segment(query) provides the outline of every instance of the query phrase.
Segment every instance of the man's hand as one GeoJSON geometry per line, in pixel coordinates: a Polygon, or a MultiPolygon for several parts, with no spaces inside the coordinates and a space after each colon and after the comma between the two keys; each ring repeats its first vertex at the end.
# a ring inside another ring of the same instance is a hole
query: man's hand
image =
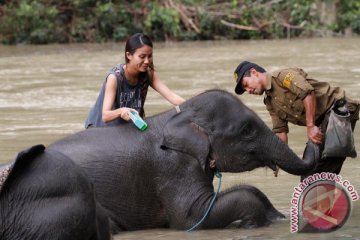
{"type": "Polygon", "coordinates": [[[320,129],[316,126],[315,125],[316,102],[315,92],[313,90],[310,94],[305,97],[303,101],[305,109],[306,115],[306,119],[307,133],[308,139],[309,139],[316,144],[321,144],[324,138],[323,134],[320,129]]]}
{"type": "Polygon", "coordinates": [[[314,126],[307,126],[307,135],[310,140],[316,144],[321,144],[323,140],[324,136],[324,135],[321,131],[317,126],[313,125],[314,126]]]}

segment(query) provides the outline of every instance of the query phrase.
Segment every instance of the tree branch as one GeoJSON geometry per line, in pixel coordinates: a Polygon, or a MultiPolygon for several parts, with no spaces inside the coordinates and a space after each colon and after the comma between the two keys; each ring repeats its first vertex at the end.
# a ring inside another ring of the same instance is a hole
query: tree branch
{"type": "Polygon", "coordinates": [[[228,22],[224,20],[219,21],[224,25],[229,27],[238,29],[242,30],[251,31],[259,31],[260,29],[256,27],[250,26],[245,26],[232,23],[228,22]]]}

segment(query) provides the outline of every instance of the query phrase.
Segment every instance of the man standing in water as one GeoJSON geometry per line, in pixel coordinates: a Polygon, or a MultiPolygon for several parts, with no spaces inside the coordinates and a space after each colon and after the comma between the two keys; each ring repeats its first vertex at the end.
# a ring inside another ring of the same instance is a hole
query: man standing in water
{"type": "MultiPolygon", "coordinates": [[[[359,118],[359,102],[347,98],[344,90],[338,87],[332,87],[328,82],[322,82],[309,78],[307,73],[298,68],[291,68],[285,69],[271,73],[266,72],[263,68],[255,63],[244,61],[239,64],[234,73],[236,83],[235,92],[240,95],[246,91],[250,94],[261,95],[265,92],[264,103],[271,116],[273,127],[273,131],[283,142],[288,143],[288,122],[301,126],[306,126],[308,139],[317,144],[321,144],[323,149],[324,134],[321,130],[326,130],[330,109],[337,100],[346,100],[346,105],[350,113],[350,118],[352,131],[354,131],[356,122],[359,118]]],[[[321,172],[330,172],[339,174],[343,164],[345,157],[337,157],[335,158],[323,157],[310,175],[321,172]]]]}

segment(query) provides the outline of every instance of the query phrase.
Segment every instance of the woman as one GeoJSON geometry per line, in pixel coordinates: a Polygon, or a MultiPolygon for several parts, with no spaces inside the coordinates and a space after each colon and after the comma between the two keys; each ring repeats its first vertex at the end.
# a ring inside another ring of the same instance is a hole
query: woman
{"type": "Polygon", "coordinates": [[[136,33],[127,40],[125,48],[125,60],[126,64],[121,64],[117,67],[113,68],[108,74],[102,86],[101,91],[95,104],[92,108],[85,123],[85,128],[94,127],[101,127],[121,124],[129,120],[129,113],[133,110],[137,111],[141,117],[144,117],[144,105],[149,85],[158,92],[173,105],[178,105],[185,101],[185,100],[170,90],[159,78],[153,66],[153,45],[151,40],[148,36],[141,33],[136,33]]]}

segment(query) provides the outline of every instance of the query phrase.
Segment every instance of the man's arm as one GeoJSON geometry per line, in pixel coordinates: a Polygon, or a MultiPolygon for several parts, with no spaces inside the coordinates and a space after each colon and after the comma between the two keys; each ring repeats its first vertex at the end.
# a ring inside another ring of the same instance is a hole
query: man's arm
{"type": "Polygon", "coordinates": [[[306,119],[307,135],[310,140],[317,144],[321,144],[323,139],[323,134],[320,129],[316,126],[315,125],[315,121],[316,103],[316,99],[314,91],[311,92],[311,93],[306,96],[303,100],[304,105],[306,114],[306,119]]]}
{"type": "Polygon", "coordinates": [[[286,132],[279,132],[281,133],[276,133],[276,136],[280,138],[284,143],[288,144],[288,137],[286,132]]]}

